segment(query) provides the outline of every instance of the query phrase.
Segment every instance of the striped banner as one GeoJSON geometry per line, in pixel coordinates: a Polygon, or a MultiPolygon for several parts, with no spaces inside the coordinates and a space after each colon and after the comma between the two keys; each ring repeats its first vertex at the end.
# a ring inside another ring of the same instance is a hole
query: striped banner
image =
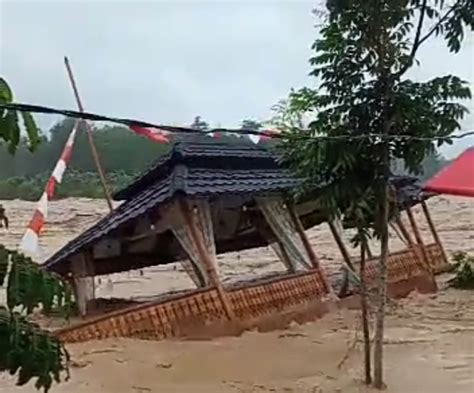
{"type": "Polygon", "coordinates": [[[67,140],[61,156],[54,169],[52,174],[38,203],[32,218],[20,243],[20,248],[23,252],[35,255],[38,253],[39,237],[45,223],[47,217],[48,203],[54,196],[56,185],[61,183],[64,173],[72,155],[72,150],[77,130],[80,120],[77,120],[67,140]]]}
{"type": "MultiPolygon", "coordinates": [[[[217,139],[222,138],[222,135],[231,136],[238,138],[247,138],[255,144],[271,140],[278,131],[272,130],[264,130],[257,134],[244,134],[228,132],[209,132],[204,135],[217,139]]],[[[131,131],[139,135],[147,138],[155,142],[162,143],[170,143],[170,136],[171,132],[154,127],[144,127],[133,125],[129,127],[131,131]]]]}
{"type": "Polygon", "coordinates": [[[223,135],[229,136],[233,136],[237,138],[248,138],[252,143],[256,144],[267,141],[271,140],[277,131],[271,130],[264,130],[256,134],[245,134],[229,132],[224,133],[220,132],[213,133],[211,132],[206,134],[207,136],[218,139],[223,135]]]}
{"type": "Polygon", "coordinates": [[[142,127],[133,125],[130,126],[130,130],[138,135],[143,136],[155,142],[162,143],[169,143],[169,132],[162,130],[158,128],[150,127],[142,127]]]}

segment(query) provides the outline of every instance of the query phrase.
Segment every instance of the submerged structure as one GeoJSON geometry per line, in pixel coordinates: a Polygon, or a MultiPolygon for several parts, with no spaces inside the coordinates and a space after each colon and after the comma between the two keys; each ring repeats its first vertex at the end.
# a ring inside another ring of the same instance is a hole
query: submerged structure
{"type": "MultiPolygon", "coordinates": [[[[237,333],[251,327],[271,328],[295,320],[313,319],[327,311],[327,302],[336,299],[333,287],[304,231],[327,220],[311,199],[294,202],[290,194],[302,182],[280,165],[274,152],[249,142],[217,141],[193,135],[175,143],[171,150],[131,184],[113,197],[123,203],[92,227],[70,242],[44,263],[46,268],[72,280],[80,312],[85,320],[56,332],[63,340],[71,342],[117,336],[157,339],[217,331],[221,334],[237,333]],[[94,282],[94,276],[126,271],[178,261],[183,265],[185,271],[196,285],[196,289],[161,297],[153,301],[93,316],[96,304],[94,282]],[[218,254],[267,245],[271,246],[285,267],[286,273],[225,287],[219,278],[218,254]]],[[[401,296],[412,290],[435,291],[433,272],[445,267],[448,261],[430,219],[435,242],[425,246],[409,206],[420,203],[427,209],[423,195],[413,179],[399,178],[393,180],[399,199],[401,208],[406,210],[413,230],[413,236],[400,219],[393,224],[407,245],[406,250],[390,254],[388,270],[388,291],[395,296],[401,296]]],[[[337,225],[331,222],[330,227],[347,265],[353,266],[337,225]]],[[[367,264],[367,275],[369,282],[375,278],[376,257],[372,257],[367,264]]]]}

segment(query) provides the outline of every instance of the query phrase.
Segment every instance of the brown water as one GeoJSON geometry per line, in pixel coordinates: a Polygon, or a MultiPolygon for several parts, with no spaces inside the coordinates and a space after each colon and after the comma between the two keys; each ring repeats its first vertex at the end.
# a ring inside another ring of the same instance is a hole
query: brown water
{"type": "MultiPolygon", "coordinates": [[[[249,332],[238,338],[221,338],[210,341],[191,342],[187,341],[147,342],[135,340],[113,340],[73,345],[69,347],[75,361],[71,381],[54,388],[53,392],[204,392],[273,392],[352,393],[369,391],[361,383],[361,361],[360,344],[355,347],[344,364],[338,367],[352,343],[358,324],[358,312],[344,309],[329,314],[319,321],[301,326],[292,326],[289,330],[266,333],[249,332]]],[[[439,294],[432,296],[414,295],[391,306],[387,322],[386,347],[386,378],[390,393],[465,393],[474,391],[474,293],[442,288],[439,294]]],[[[69,199],[51,203],[49,221],[41,241],[43,259],[102,217],[108,210],[103,200],[69,199]]],[[[103,278],[98,290],[100,296],[144,298],[171,290],[192,287],[191,280],[175,265],[145,269],[143,277],[136,272],[119,274],[103,278]]],[[[474,252],[474,199],[452,198],[437,198],[430,201],[432,215],[448,254],[460,250],[474,252]]],[[[235,280],[247,276],[256,276],[283,269],[270,249],[262,248],[219,256],[220,274],[224,280],[235,280]]],[[[21,201],[2,201],[11,219],[10,232],[0,228],[0,243],[15,248],[34,209],[34,204],[21,201]]],[[[329,273],[338,270],[340,257],[327,228],[323,225],[308,232],[311,241],[329,273]]],[[[0,379],[0,393],[33,392],[31,385],[21,389],[14,388],[11,380],[3,375],[0,379]]],[[[420,212],[415,210],[424,238],[430,239],[428,228],[420,212]]],[[[402,247],[401,242],[392,234],[392,250],[402,247]]]]}

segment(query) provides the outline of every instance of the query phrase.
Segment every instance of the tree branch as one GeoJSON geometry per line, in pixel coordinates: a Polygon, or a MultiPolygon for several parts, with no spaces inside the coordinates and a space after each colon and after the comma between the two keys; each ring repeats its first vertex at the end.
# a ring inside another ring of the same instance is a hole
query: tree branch
{"type": "Polygon", "coordinates": [[[448,10],[444,16],[439,19],[439,20],[430,30],[424,37],[420,39],[418,46],[419,48],[436,30],[448,17],[452,12],[456,9],[460,2],[460,0],[457,0],[455,4],[448,10]]]}
{"type": "Polygon", "coordinates": [[[433,35],[441,24],[444,23],[449,16],[457,7],[461,0],[457,0],[450,8],[431,28],[428,33],[421,37],[421,33],[424,21],[426,10],[427,0],[424,0],[423,2],[415,38],[413,46],[407,63],[398,73],[394,75],[395,79],[400,78],[411,66],[416,55],[417,51],[420,47],[429,37],[433,35]]]}
{"type": "Polygon", "coordinates": [[[426,11],[427,0],[424,0],[422,6],[419,19],[416,33],[414,42],[411,53],[410,54],[411,61],[413,61],[417,48],[419,45],[421,34],[422,29],[426,11]]]}

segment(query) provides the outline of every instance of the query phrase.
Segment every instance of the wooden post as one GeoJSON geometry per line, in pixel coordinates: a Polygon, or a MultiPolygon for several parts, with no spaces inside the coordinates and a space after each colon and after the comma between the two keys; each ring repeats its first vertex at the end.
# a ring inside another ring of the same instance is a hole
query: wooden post
{"type": "Polygon", "coordinates": [[[373,258],[373,254],[368,243],[366,242],[367,243],[363,243],[364,251],[365,251],[364,256],[365,258],[365,253],[369,259],[373,258]]]}
{"type": "Polygon", "coordinates": [[[329,220],[328,223],[329,227],[336,242],[340,250],[342,255],[345,262],[350,268],[353,272],[356,272],[349,253],[346,248],[344,243],[333,221],[329,220]]]}
{"type": "Polygon", "coordinates": [[[432,272],[431,266],[429,262],[428,256],[426,252],[421,234],[419,231],[417,224],[412,211],[410,207],[407,207],[406,210],[416,241],[418,245],[421,250],[421,253],[423,260],[427,266],[429,272],[433,273],[432,272]]]}
{"type": "MultiPolygon", "coordinates": [[[[107,202],[109,208],[112,213],[113,207],[112,201],[111,194],[106,183],[104,172],[100,162],[99,156],[94,142],[92,134],[92,129],[89,123],[85,121],[82,122],[86,125],[88,139],[93,157],[100,179],[104,192],[107,202]]],[[[79,94],[69,61],[66,56],[64,59],[69,78],[71,83],[78,107],[80,112],[85,112],[79,94]]]]}
{"type": "Polygon", "coordinates": [[[277,246],[279,247],[283,261],[285,265],[291,273],[295,273],[297,271],[292,263],[287,251],[284,245],[277,239],[276,240],[277,246]]]}
{"type": "Polygon", "coordinates": [[[287,207],[291,217],[293,223],[300,238],[302,242],[309,259],[313,267],[313,268],[317,268],[321,265],[319,259],[312,248],[308,239],[305,232],[301,222],[294,208],[293,204],[287,203],[287,207]]]}
{"type": "Polygon", "coordinates": [[[427,221],[431,231],[436,244],[437,244],[441,251],[443,259],[446,264],[449,264],[449,262],[443,246],[440,239],[437,231],[428,209],[428,207],[425,201],[422,201],[421,204],[423,210],[427,221]]]}
{"type": "Polygon", "coordinates": [[[296,265],[292,261],[284,245],[266,224],[266,223],[261,217],[254,213],[250,215],[252,223],[256,228],[259,233],[270,243],[272,242],[276,242],[278,247],[281,252],[281,258],[283,263],[289,272],[293,273],[296,272],[296,265]]]}
{"type": "Polygon", "coordinates": [[[93,269],[92,262],[89,255],[83,253],[78,255],[74,256],[71,262],[71,270],[75,292],[76,299],[81,317],[86,317],[88,310],[88,303],[95,298],[95,290],[93,269]]]}
{"type": "Polygon", "coordinates": [[[397,224],[403,236],[411,247],[414,245],[414,242],[409,232],[405,226],[400,216],[398,215],[397,215],[395,221],[396,219],[396,224],[397,224]]]}
{"type": "Polygon", "coordinates": [[[205,246],[203,237],[196,224],[194,215],[185,198],[179,198],[179,206],[185,220],[186,225],[189,227],[193,241],[195,242],[200,259],[204,262],[209,279],[211,283],[216,289],[225,311],[229,320],[235,320],[235,315],[229,302],[227,296],[218,276],[213,262],[205,246]]]}
{"type": "Polygon", "coordinates": [[[326,288],[326,291],[331,294],[333,293],[333,289],[329,281],[322,265],[319,259],[315,253],[310,243],[303,226],[300,220],[292,203],[289,202],[286,204],[292,220],[298,233],[313,268],[320,271],[319,272],[322,280],[326,288]]]}

